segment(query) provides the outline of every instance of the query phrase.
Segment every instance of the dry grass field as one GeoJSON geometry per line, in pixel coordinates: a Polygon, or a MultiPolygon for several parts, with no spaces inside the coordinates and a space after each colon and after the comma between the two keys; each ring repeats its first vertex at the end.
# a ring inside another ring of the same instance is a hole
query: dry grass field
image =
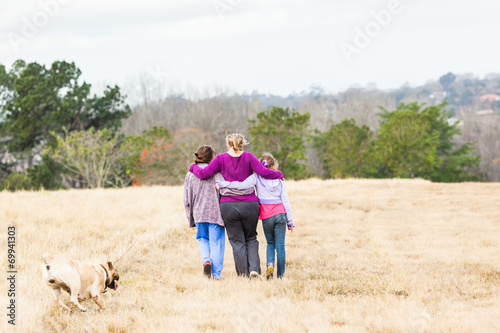
{"type": "MultiPolygon", "coordinates": [[[[16,327],[19,332],[383,332],[500,332],[500,184],[436,184],[421,180],[310,180],[297,182],[286,181],[297,227],[293,234],[287,233],[287,276],[283,281],[249,280],[235,276],[231,247],[227,242],[223,281],[210,281],[202,275],[201,260],[194,230],[188,228],[182,204],[183,187],[150,187],[100,190],[0,193],[0,246],[0,263],[7,272],[6,253],[7,226],[13,222],[17,228],[18,309],[16,327]],[[97,262],[116,259],[137,240],[136,244],[117,265],[120,275],[119,289],[103,295],[108,309],[101,315],[92,300],[83,304],[91,309],[83,314],[77,310],[67,313],[52,303],[52,294],[42,280],[41,257],[44,252],[64,254],[77,260],[97,262]]],[[[7,281],[0,279],[0,306],[6,314],[7,298],[7,281]]],[[[265,239],[259,222],[259,233],[261,264],[265,264],[265,239]]],[[[0,328],[4,331],[13,331],[3,313],[0,328]]]]}

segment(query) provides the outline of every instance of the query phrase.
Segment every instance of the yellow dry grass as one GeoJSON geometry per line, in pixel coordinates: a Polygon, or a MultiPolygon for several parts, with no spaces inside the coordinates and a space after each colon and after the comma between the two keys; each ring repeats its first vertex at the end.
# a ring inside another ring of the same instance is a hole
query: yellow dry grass
{"type": "MultiPolygon", "coordinates": [[[[499,332],[500,326],[500,184],[435,184],[420,180],[309,180],[287,183],[297,227],[293,234],[286,234],[287,262],[286,278],[281,281],[251,280],[235,277],[231,247],[227,242],[223,281],[210,281],[202,276],[201,261],[194,230],[188,228],[182,204],[182,187],[163,187],[45,192],[0,193],[0,245],[5,249],[8,223],[17,225],[18,312],[17,327],[19,332],[195,332],[254,332],[499,332]],[[92,310],[84,314],[74,310],[68,314],[52,303],[52,294],[42,281],[41,256],[44,252],[64,254],[77,260],[95,262],[114,260],[138,238],[137,243],[118,265],[121,279],[118,291],[104,294],[107,310],[99,315],[92,300],[84,303],[92,310]]],[[[3,278],[0,283],[2,310],[7,307],[6,282],[3,278]]],[[[260,257],[264,266],[265,240],[259,223],[260,257]]],[[[6,250],[1,250],[0,262],[7,271],[6,250]]],[[[7,318],[3,313],[0,328],[8,331],[7,318]]]]}

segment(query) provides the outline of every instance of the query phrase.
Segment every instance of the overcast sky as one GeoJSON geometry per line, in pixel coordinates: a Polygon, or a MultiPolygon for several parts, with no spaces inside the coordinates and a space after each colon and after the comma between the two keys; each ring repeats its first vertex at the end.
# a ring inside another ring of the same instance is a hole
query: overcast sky
{"type": "Polygon", "coordinates": [[[84,80],[94,85],[112,84],[125,85],[143,72],[161,79],[202,88],[217,85],[242,93],[255,91],[284,95],[307,90],[313,85],[318,85],[330,92],[338,92],[356,84],[365,85],[372,83],[383,89],[397,88],[406,82],[416,86],[451,71],[455,73],[473,73],[481,77],[488,73],[500,73],[500,44],[497,36],[500,31],[500,2],[496,0],[398,0],[342,0],[205,0],[162,1],[100,0],[0,0],[0,62],[9,68],[16,59],[50,64],[56,60],[74,61],[82,71],[84,80]],[[373,13],[378,13],[378,24],[373,13]]]}

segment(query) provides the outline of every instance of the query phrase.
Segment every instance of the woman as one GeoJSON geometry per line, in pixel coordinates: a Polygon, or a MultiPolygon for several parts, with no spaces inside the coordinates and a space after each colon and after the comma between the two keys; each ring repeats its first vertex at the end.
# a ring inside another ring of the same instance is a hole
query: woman
{"type": "MultiPolygon", "coordinates": [[[[256,277],[261,274],[259,253],[258,255],[257,227],[260,211],[258,199],[252,189],[252,193],[243,195],[230,195],[221,192],[220,209],[227,232],[229,241],[233,249],[233,254],[237,275],[256,277]]],[[[254,172],[266,179],[281,179],[284,175],[279,171],[265,168],[253,154],[242,151],[247,142],[242,134],[233,134],[226,137],[228,152],[218,155],[206,168],[201,168],[196,164],[192,164],[189,171],[201,179],[206,180],[220,172],[226,181],[243,181],[254,172]]]]}
{"type": "MultiPolygon", "coordinates": [[[[221,216],[219,205],[219,194],[214,187],[214,181],[224,181],[223,177],[218,173],[212,178],[208,180],[201,180],[188,171],[185,179],[184,194],[184,202],[186,213],[190,227],[197,227],[197,237],[202,258],[203,271],[206,276],[216,279],[220,279],[223,267],[223,263],[225,247],[225,234],[224,223],[221,216]]],[[[215,157],[215,151],[209,146],[200,146],[195,154],[194,163],[201,168],[205,168],[215,157]]],[[[241,190],[229,190],[227,191],[222,190],[221,193],[227,195],[245,195],[253,192],[253,189],[241,190]]]]}

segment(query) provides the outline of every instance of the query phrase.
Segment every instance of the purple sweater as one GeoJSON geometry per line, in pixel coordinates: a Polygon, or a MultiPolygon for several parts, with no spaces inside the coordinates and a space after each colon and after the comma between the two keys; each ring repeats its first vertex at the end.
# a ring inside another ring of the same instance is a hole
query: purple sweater
{"type": "MultiPolygon", "coordinates": [[[[277,171],[264,167],[252,153],[244,152],[239,156],[235,158],[227,153],[219,154],[207,167],[203,169],[194,164],[191,165],[189,171],[201,179],[207,179],[213,176],[218,172],[220,172],[226,181],[243,181],[250,176],[254,172],[262,177],[266,179],[279,179],[283,178],[283,174],[279,171],[277,171]]],[[[250,194],[237,196],[225,196],[222,194],[220,202],[244,202],[259,201],[255,193],[250,194]]]]}

